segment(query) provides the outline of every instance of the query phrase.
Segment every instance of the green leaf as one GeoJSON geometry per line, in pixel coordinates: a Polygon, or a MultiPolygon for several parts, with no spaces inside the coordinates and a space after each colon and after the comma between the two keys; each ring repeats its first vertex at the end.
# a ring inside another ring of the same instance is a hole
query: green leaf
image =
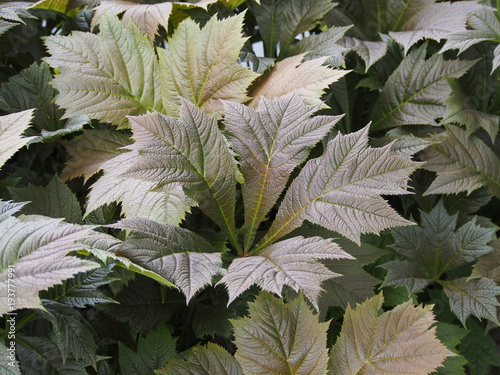
{"type": "Polygon", "coordinates": [[[3,339],[0,343],[0,374],[5,375],[22,375],[19,368],[19,364],[16,358],[15,344],[11,348],[13,341],[8,341],[6,346],[3,341],[3,339]]]}
{"type": "Polygon", "coordinates": [[[148,332],[146,336],[140,336],[138,341],[136,353],[119,341],[118,345],[119,352],[118,357],[122,375],[154,375],[153,370],[160,368],[167,362],[167,358],[176,356],[176,338],[172,337],[166,326],[162,324],[156,330],[148,332]]]}
{"type": "Polygon", "coordinates": [[[51,56],[44,59],[53,67],[61,72],[53,79],[53,85],[60,93],[55,102],[66,110],[65,117],[81,114],[85,114],[91,118],[110,123],[122,128],[129,126],[125,115],[139,115],[151,109],[161,110],[158,61],[153,47],[132,22],[126,27],[113,15],[104,15],[101,22],[99,36],[89,33],[75,32],[69,36],[50,36],[44,40],[51,56]]]}
{"type": "Polygon", "coordinates": [[[259,75],[244,67],[237,64],[240,52],[246,39],[242,37],[243,14],[219,21],[214,15],[202,29],[191,19],[187,19],[180,24],[173,35],[168,41],[168,51],[158,50],[162,72],[161,81],[163,104],[168,115],[177,117],[181,103],[181,97],[187,99],[196,105],[203,108],[208,112],[220,111],[222,107],[221,99],[239,102],[246,102],[249,98],[246,93],[248,85],[259,75]]]}
{"type": "Polygon", "coordinates": [[[241,367],[231,354],[217,344],[209,343],[205,346],[196,346],[187,354],[186,361],[175,359],[169,359],[167,366],[155,371],[155,375],[207,375],[218,374],[243,375],[241,367]]]}
{"type": "Polygon", "coordinates": [[[326,334],[329,323],[319,323],[317,316],[313,314],[301,295],[296,299],[286,304],[269,294],[262,292],[255,301],[249,304],[249,317],[232,321],[235,332],[235,343],[238,348],[235,357],[242,366],[244,373],[258,374],[313,375],[326,373],[328,357],[326,346],[326,334]]]}
{"type": "Polygon", "coordinates": [[[411,300],[379,315],[383,300],[382,293],[353,309],[349,306],[345,314],[342,329],[340,335],[332,349],[329,365],[329,370],[332,375],[347,374],[376,374],[407,373],[411,369],[411,374],[420,375],[426,375],[441,365],[446,357],[455,355],[436,338],[436,328],[431,326],[435,323],[434,316],[431,311],[431,306],[413,306],[411,300]]]}
{"type": "Polygon", "coordinates": [[[493,151],[480,139],[474,135],[468,136],[466,131],[456,126],[447,125],[445,133],[432,136],[431,140],[441,143],[430,146],[422,153],[421,158],[426,162],[424,169],[436,172],[437,176],[424,195],[457,193],[465,191],[469,194],[484,185],[490,194],[500,197],[500,170],[498,166],[500,161],[493,151]]]}
{"type": "Polygon", "coordinates": [[[368,148],[368,126],[360,131],[346,135],[340,134],[328,143],[323,156],[308,161],[297,178],[293,181],[284,198],[273,224],[259,246],[261,248],[297,228],[306,220],[341,234],[356,243],[360,244],[360,233],[377,232],[390,227],[410,224],[393,210],[381,196],[407,194],[406,188],[409,175],[417,168],[419,164],[393,154],[390,145],[380,148],[368,148]]]}
{"type": "MultiPolygon", "coordinates": [[[[452,324],[439,322],[436,326],[436,334],[439,340],[455,353],[458,353],[456,346],[462,342],[463,338],[467,335],[468,331],[462,327],[452,324]]],[[[456,356],[454,357],[447,357],[443,363],[443,367],[439,367],[437,371],[432,373],[431,375],[465,375],[464,366],[468,361],[462,356],[456,356]]]]}
{"type": "Polygon", "coordinates": [[[133,234],[120,244],[116,253],[147,269],[151,270],[172,281],[180,288],[185,295],[188,303],[198,291],[211,284],[212,277],[225,271],[222,267],[221,253],[216,252],[215,248],[202,237],[186,229],[171,225],[164,225],[145,219],[125,219],[111,226],[119,229],[131,231],[133,234]]]}
{"type": "Polygon", "coordinates": [[[21,137],[22,133],[29,127],[32,120],[34,110],[30,109],[25,111],[15,113],[3,116],[0,116],[0,168],[21,148],[28,144],[34,137],[21,137]]]}
{"type": "Polygon", "coordinates": [[[257,284],[264,290],[280,295],[283,287],[287,285],[296,291],[302,291],[313,304],[317,306],[319,294],[322,290],[321,283],[328,279],[339,275],[329,270],[315,259],[353,259],[350,255],[341,250],[339,246],[331,241],[317,237],[305,238],[300,236],[281,241],[267,247],[252,256],[238,258],[232,261],[225,276],[220,280],[219,284],[226,283],[228,290],[230,303],[253,284],[257,284]]]}
{"type": "Polygon", "coordinates": [[[242,187],[242,191],[245,213],[245,250],[249,249],[259,226],[275,203],[285,188],[290,175],[297,166],[305,161],[311,148],[323,138],[339,120],[340,116],[311,116],[319,109],[319,105],[311,106],[303,104],[302,99],[296,94],[292,94],[269,102],[265,97],[260,102],[258,109],[254,110],[243,105],[226,102],[225,119],[224,121],[232,147],[241,158],[240,164],[245,183],[242,187]]]}
{"type": "Polygon", "coordinates": [[[67,185],[63,183],[59,177],[55,175],[46,187],[31,185],[30,183],[27,187],[17,188],[9,188],[9,192],[16,201],[28,201],[32,202],[22,208],[22,214],[30,214],[43,215],[54,218],[64,218],[66,222],[77,223],[82,223],[82,215],[80,205],[75,194],[70,189],[67,185]]]}
{"type": "Polygon", "coordinates": [[[230,152],[227,141],[219,130],[216,117],[208,115],[184,99],[179,120],[156,113],[130,118],[135,143],[128,147],[140,153],[132,163],[125,175],[144,180],[153,182],[157,185],[169,187],[182,186],[189,197],[198,202],[202,211],[214,221],[226,234],[234,246],[239,247],[237,239],[234,214],[236,197],[236,185],[237,171],[236,162],[230,152]]]}

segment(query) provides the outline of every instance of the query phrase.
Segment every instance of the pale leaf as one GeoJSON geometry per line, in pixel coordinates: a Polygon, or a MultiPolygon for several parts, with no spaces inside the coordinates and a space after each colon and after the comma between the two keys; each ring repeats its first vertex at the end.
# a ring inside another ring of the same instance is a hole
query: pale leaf
{"type": "Polygon", "coordinates": [[[475,263],[472,274],[471,274],[470,278],[474,278],[481,277],[488,278],[494,280],[498,284],[500,284],[500,240],[498,239],[489,245],[494,248],[494,251],[483,256],[475,263]]]}
{"type": "Polygon", "coordinates": [[[386,54],[387,50],[387,43],[379,41],[367,41],[351,37],[345,37],[343,40],[344,47],[355,52],[362,58],[366,65],[365,70],[366,71],[374,64],[382,58],[386,54]]]}
{"type": "Polygon", "coordinates": [[[186,229],[171,225],[164,225],[145,219],[125,219],[114,225],[112,227],[133,232],[117,249],[116,254],[129,259],[140,266],[153,271],[176,284],[186,296],[187,302],[200,290],[210,284],[214,275],[224,273],[222,266],[221,253],[216,252],[214,247],[202,237],[186,229]]]}
{"type": "Polygon", "coordinates": [[[269,294],[262,292],[255,301],[249,304],[249,317],[232,321],[235,332],[235,343],[238,348],[235,357],[242,367],[245,374],[262,375],[272,374],[289,375],[321,375],[326,374],[328,359],[326,344],[328,322],[319,324],[317,315],[314,315],[302,296],[286,304],[269,294]]]}
{"type": "Polygon", "coordinates": [[[470,193],[484,185],[490,194],[500,197],[500,171],[498,167],[500,160],[490,148],[481,140],[473,135],[467,137],[467,132],[456,126],[448,125],[446,133],[435,135],[430,139],[439,143],[431,146],[424,150],[421,157],[426,163],[423,168],[436,172],[437,176],[424,195],[435,194],[446,194],[464,192],[470,193]]]}
{"type": "Polygon", "coordinates": [[[52,66],[60,71],[53,80],[53,85],[60,92],[55,102],[66,110],[65,117],[81,114],[122,127],[128,127],[126,115],[139,115],[151,109],[161,110],[158,61],[153,47],[144,35],[143,36],[134,24],[124,25],[114,16],[107,14],[102,17],[100,25],[100,33],[96,35],[90,33],[76,32],[69,36],[50,36],[44,40],[51,56],[44,59],[52,66]]]}
{"type": "Polygon", "coordinates": [[[212,17],[202,29],[191,18],[182,22],[168,41],[168,51],[158,50],[162,72],[161,81],[163,104],[168,115],[177,116],[181,102],[181,97],[189,100],[193,103],[209,112],[218,111],[222,109],[221,99],[239,102],[244,102],[249,99],[246,92],[249,85],[259,75],[244,67],[237,64],[240,52],[246,40],[241,33],[244,14],[218,21],[217,16],[212,17]]]}
{"type": "Polygon", "coordinates": [[[435,323],[434,316],[430,310],[432,306],[415,306],[409,301],[391,310],[378,315],[383,302],[382,294],[379,295],[354,308],[348,307],[344,317],[341,333],[332,349],[329,365],[330,374],[335,375],[369,374],[373,375],[398,374],[426,375],[438,368],[447,357],[455,355],[442,344],[436,337],[436,328],[431,326],[435,323]]]}
{"type": "Polygon", "coordinates": [[[6,32],[13,27],[19,24],[17,23],[1,20],[0,18],[0,35],[4,34],[6,32]]]}
{"type": "Polygon", "coordinates": [[[332,69],[322,65],[328,60],[328,57],[324,57],[302,62],[305,57],[305,53],[281,60],[262,76],[256,82],[252,87],[250,94],[254,98],[249,105],[256,108],[261,97],[272,99],[284,96],[295,91],[308,104],[312,105],[323,104],[320,98],[326,88],[332,83],[338,80],[348,73],[348,71],[332,69]]]}
{"type": "Polygon", "coordinates": [[[241,257],[232,261],[226,274],[218,283],[227,285],[230,303],[252,285],[256,284],[266,291],[281,295],[282,288],[286,285],[297,291],[302,291],[313,304],[317,307],[318,297],[322,290],[321,283],[328,279],[339,275],[329,270],[315,259],[354,259],[336,244],[331,241],[318,237],[305,238],[300,236],[278,242],[260,251],[253,256],[241,257]]]}
{"type": "Polygon", "coordinates": [[[27,202],[16,202],[6,201],[0,200],[0,222],[4,221],[17,212],[21,210],[23,206],[24,206],[29,203],[27,202]]]}
{"type": "Polygon", "coordinates": [[[30,142],[30,141],[36,137],[22,137],[22,133],[29,127],[33,116],[33,110],[28,110],[24,111],[2,116],[0,116],[0,168],[21,148],[30,142]]]}
{"type": "Polygon", "coordinates": [[[259,225],[276,202],[283,190],[293,170],[307,158],[310,149],[326,135],[340,118],[340,116],[318,116],[312,117],[315,112],[319,110],[319,105],[311,106],[303,104],[302,100],[296,93],[271,101],[262,97],[258,109],[254,110],[244,105],[226,102],[225,118],[224,122],[233,148],[241,157],[241,170],[245,180],[242,190],[245,212],[245,223],[246,229],[245,248],[248,249],[259,225]]]}
{"type": "Polygon", "coordinates": [[[384,229],[395,226],[410,224],[393,210],[381,196],[408,194],[407,183],[410,174],[417,168],[419,164],[393,154],[390,145],[380,148],[368,148],[368,126],[360,131],[346,135],[340,134],[328,143],[323,156],[307,162],[301,172],[288,189],[273,224],[262,241],[260,247],[272,242],[299,227],[305,219],[341,234],[359,244],[361,233],[377,233],[384,229]]]}

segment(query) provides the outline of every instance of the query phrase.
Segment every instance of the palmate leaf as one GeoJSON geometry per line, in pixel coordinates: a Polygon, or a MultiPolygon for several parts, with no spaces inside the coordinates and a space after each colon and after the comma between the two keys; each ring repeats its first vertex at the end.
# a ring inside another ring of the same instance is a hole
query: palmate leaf
{"type": "Polygon", "coordinates": [[[234,246],[239,247],[236,234],[234,213],[236,197],[236,183],[237,173],[236,162],[231,154],[226,140],[219,129],[216,117],[207,115],[188,101],[184,100],[181,108],[180,119],[176,119],[157,113],[130,118],[135,143],[128,147],[139,153],[130,166],[125,175],[153,182],[161,186],[173,187],[181,185],[185,190],[188,196],[198,202],[201,208],[226,234],[234,246]]]}
{"type": "Polygon", "coordinates": [[[322,290],[321,283],[328,279],[339,275],[331,271],[315,259],[354,259],[332,241],[317,237],[305,238],[300,236],[284,240],[267,247],[252,256],[238,258],[232,261],[226,275],[220,280],[218,284],[226,284],[228,289],[230,303],[253,284],[257,284],[264,290],[280,295],[283,287],[287,285],[297,291],[301,290],[316,307],[319,295],[322,290]]]}
{"type": "Polygon", "coordinates": [[[79,250],[83,247],[75,242],[91,233],[91,227],[81,226],[63,223],[57,219],[46,218],[39,216],[27,216],[20,220],[12,217],[0,223],[0,281],[0,315],[14,309],[42,307],[39,297],[38,292],[60,283],[76,274],[99,267],[97,263],[87,260],[66,256],[70,252],[79,250]],[[16,297],[14,306],[8,304],[9,284],[14,284],[16,297]],[[14,278],[9,278],[9,267],[14,269],[14,278]]]}
{"type": "Polygon", "coordinates": [[[186,361],[175,359],[169,359],[167,366],[155,371],[155,375],[209,375],[216,374],[243,375],[241,367],[233,356],[220,346],[210,342],[205,346],[197,346],[191,349],[186,357],[186,361]]]}
{"type": "Polygon", "coordinates": [[[226,102],[225,119],[226,130],[229,134],[229,139],[234,149],[241,157],[241,171],[245,178],[245,183],[242,187],[245,215],[246,236],[244,249],[249,250],[256,231],[265,216],[274,205],[284,189],[292,171],[307,158],[310,149],[326,135],[340,118],[340,116],[311,116],[320,109],[319,105],[304,105],[302,99],[294,93],[273,101],[268,101],[265,97],[261,100],[258,109],[254,110],[244,105],[226,102]]]}
{"type": "Polygon", "coordinates": [[[475,63],[474,61],[446,60],[441,55],[435,54],[425,61],[426,51],[426,45],[411,52],[389,78],[375,104],[372,115],[373,129],[384,129],[397,126],[414,124],[431,125],[435,124],[435,119],[444,116],[446,108],[445,101],[452,91],[445,77],[461,77],[475,63]]]}
{"type": "Polygon", "coordinates": [[[61,72],[53,79],[53,85],[60,92],[55,102],[66,110],[65,117],[81,114],[122,127],[127,127],[126,115],[139,115],[151,109],[161,110],[158,61],[153,47],[132,22],[127,27],[114,16],[104,15],[101,22],[99,36],[89,33],[75,32],[69,36],[50,36],[44,40],[51,56],[44,59],[52,66],[61,72]]]}
{"type": "Polygon", "coordinates": [[[182,22],[175,31],[174,35],[168,40],[168,51],[158,50],[160,65],[162,71],[161,80],[162,96],[166,114],[177,117],[181,103],[181,97],[189,100],[193,103],[209,112],[218,111],[222,109],[221,99],[239,102],[246,102],[249,98],[246,92],[249,85],[259,75],[244,67],[237,64],[240,52],[246,40],[241,33],[244,14],[219,21],[214,15],[202,29],[191,18],[182,22]]]}
{"type": "Polygon", "coordinates": [[[431,310],[432,306],[413,306],[411,300],[379,315],[383,300],[382,293],[355,308],[347,307],[340,335],[332,349],[329,365],[329,370],[332,375],[362,374],[379,375],[399,373],[418,375],[426,375],[440,366],[446,358],[455,354],[445,347],[435,336],[436,328],[431,326],[435,323],[434,316],[431,310]]]}
{"type": "Polygon", "coordinates": [[[262,248],[297,228],[306,220],[341,234],[359,244],[361,233],[378,232],[389,227],[410,224],[393,210],[381,196],[407,194],[407,181],[411,173],[420,165],[402,157],[394,155],[390,145],[380,148],[371,148],[367,147],[368,137],[368,126],[360,131],[346,135],[340,134],[329,142],[322,157],[308,161],[297,178],[292,183],[285,196],[275,219],[268,232],[260,243],[258,248],[262,248]]]}
{"type": "Polygon", "coordinates": [[[235,342],[238,348],[235,357],[242,367],[245,374],[315,375],[325,374],[328,360],[326,341],[328,322],[320,323],[301,295],[296,299],[286,304],[268,293],[262,292],[255,301],[249,304],[249,317],[232,321],[234,328],[235,342]]]}
{"type": "Polygon", "coordinates": [[[30,141],[36,137],[21,137],[22,133],[30,126],[34,111],[32,109],[3,116],[0,116],[0,168],[4,165],[7,160],[11,157],[21,148],[30,142],[30,141]]]}
{"type": "Polygon", "coordinates": [[[470,193],[484,185],[490,194],[500,197],[500,171],[498,167],[500,160],[492,150],[480,139],[474,135],[468,136],[466,131],[456,126],[448,125],[445,133],[432,136],[430,140],[440,142],[429,147],[422,153],[421,157],[426,163],[423,167],[438,174],[424,195],[435,194],[446,194],[464,192],[470,193]]]}
{"type": "Polygon", "coordinates": [[[328,60],[328,56],[302,62],[306,54],[299,55],[290,57],[279,62],[261,76],[255,83],[250,90],[250,95],[254,99],[248,104],[253,107],[257,107],[261,97],[265,97],[269,99],[277,98],[295,92],[308,104],[313,105],[319,104],[324,105],[320,98],[324,90],[332,83],[338,80],[349,72],[344,70],[331,69],[322,65],[328,60]]]}
{"type": "Polygon", "coordinates": [[[171,225],[164,225],[145,219],[124,219],[111,227],[133,232],[117,249],[116,254],[129,259],[140,266],[149,269],[174,282],[184,293],[188,303],[197,292],[211,283],[212,277],[225,272],[222,266],[221,254],[207,241],[202,237],[186,229],[171,225]]]}

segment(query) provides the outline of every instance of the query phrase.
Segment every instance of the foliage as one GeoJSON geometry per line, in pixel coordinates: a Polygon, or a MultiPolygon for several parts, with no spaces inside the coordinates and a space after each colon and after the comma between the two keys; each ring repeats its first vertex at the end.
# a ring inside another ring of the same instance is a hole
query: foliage
{"type": "Polygon", "coordinates": [[[204,0],[198,1],[44,0],[0,3],[0,309],[1,317],[0,372],[7,374],[348,374],[494,374],[500,365],[497,356],[500,302],[498,226],[500,222],[499,128],[500,104],[500,13],[490,1],[393,0],[370,2],[355,0],[204,0]]]}

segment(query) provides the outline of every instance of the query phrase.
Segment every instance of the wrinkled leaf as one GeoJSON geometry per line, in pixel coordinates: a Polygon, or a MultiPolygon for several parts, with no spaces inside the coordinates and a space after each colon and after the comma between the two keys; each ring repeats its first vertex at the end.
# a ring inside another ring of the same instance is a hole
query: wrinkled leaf
{"type": "Polygon", "coordinates": [[[0,116],[0,168],[4,165],[7,160],[11,157],[21,148],[30,142],[30,141],[36,137],[21,137],[22,133],[29,127],[33,116],[33,110],[28,110],[24,111],[2,116],[0,116]]]}

